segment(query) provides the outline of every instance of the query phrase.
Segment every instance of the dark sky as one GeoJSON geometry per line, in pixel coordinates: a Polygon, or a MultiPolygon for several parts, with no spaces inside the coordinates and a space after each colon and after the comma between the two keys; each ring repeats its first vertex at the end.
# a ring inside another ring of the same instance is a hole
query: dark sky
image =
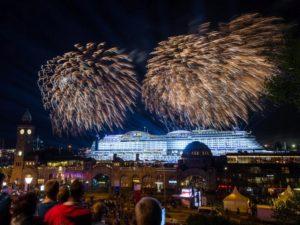
{"type": "MultiPolygon", "coordinates": [[[[250,12],[258,12],[267,16],[282,16],[287,22],[300,23],[300,10],[297,0],[252,0],[192,1],[184,0],[178,1],[148,0],[124,1],[110,0],[105,1],[71,0],[61,0],[57,1],[47,0],[36,1],[24,0],[17,1],[9,0],[0,2],[0,139],[5,139],[6,146],[14,146],[16,126],[26,108],[30,110],[39,135],[48,145],[72,143],[76,145],[86,146],[90,145],[92,133],[82,137],[72,138],[60,138],[53,136],[48,114],[42,107],[41,98],[37,83],[37,75],[41,65],[47,60],[71,50],[76,43],[97,42],[104,41],[135,55],[138,74],[141,80],[145,73],[145,63],[149,54],[159,41],[164,40],[169,36],[187,33],[200,23],[210,21],[215,23],[227,21],[236,16],[250,12]]],[[[259,140],[265,141],[283,138],[300,138],[300,118],[295,109],[285,106],[270,106],[262,113],[253,115],[250,120],[250,125],[241,127],[254,131],[259,140]]],[[[167,131],[162,125],[154,121],[148,113],[141,106],[135,109],[135,114],[129,118],[125,125],[125,130],[115,130],[114,133],[122,132],[133,129],[141,130],[146,126],[151,133],[161,133],[167,131]]]]}

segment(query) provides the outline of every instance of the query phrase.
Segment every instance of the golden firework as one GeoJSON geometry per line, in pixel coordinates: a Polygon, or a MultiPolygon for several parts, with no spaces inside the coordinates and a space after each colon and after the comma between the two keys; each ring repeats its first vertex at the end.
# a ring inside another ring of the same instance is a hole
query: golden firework
{"type": "Polygon", "coordinates": [[[264,89],[264,82],[280,72],[275,61],[268,56],[279,53],[283,43],[283,25],[280,18],[272,17],[262,17],[258,14],[247,14],[237,18],[226,24],[220,24],[216,31],[211,31],[209,22],[198,27],[198,32],[193,34],[170,37],[166,40],[159,43],[152,53],[147,65],[148,70],[142,88],[142,97],[148,110],[157,114],[162,120],[170,120],[177,124],[185,126],[202,126],[214,128],[222,128],[237,124],[239,120],[247,121],[249,110],[256,110],[261,109],[260,97],[264,89]]]}
{"type": "Polygon", "coordinates": [[[122,53],[116,48],[107,48],[104,43],[97,44],[91,43],[84,45],[76,44],[74,51],[68,52],[61,56],[56,57],[46,63],[39,72],[39,78],[38,83],[42,94],[42,98],[45,109],[50,111],[50,116],[54,132],[60,134],[63,132],[74,134],[78,134],[88,130],[100,130],[107,126],[111,129],[114,127],[121,127],[126,115],[127,109],[131,110],[135,103],[135,100],[139,91],[139,85],[136,79],[131,61],[127,55],[122,53]]]}

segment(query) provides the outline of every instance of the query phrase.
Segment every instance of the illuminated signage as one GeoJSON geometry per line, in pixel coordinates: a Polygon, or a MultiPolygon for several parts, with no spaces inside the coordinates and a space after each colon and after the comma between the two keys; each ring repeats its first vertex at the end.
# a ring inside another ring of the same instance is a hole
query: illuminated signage
{"type": "Polygon", "coordinates": [[[177,180],[169,180],[169,184],[177,184],[177,180]]]}
{"type": "Polygon", "coordinates": [[[192,189],[190,188],[183,188],[181,192],[180,197],[187,198],[191,198],[192,196],[192,189]]]}

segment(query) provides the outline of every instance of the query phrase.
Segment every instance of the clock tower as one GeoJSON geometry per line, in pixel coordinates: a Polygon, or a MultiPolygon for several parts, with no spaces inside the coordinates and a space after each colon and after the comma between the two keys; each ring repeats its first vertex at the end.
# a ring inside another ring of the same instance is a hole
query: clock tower
{"type": "Polygon", "coordinates": [[[33,147],[32,145],[34,140],[35,128],[32,124],[32,118],[30,112],[27,110],[22,117],[20,124],[17,127],[17,137],[16,148],[14,157],[13,172],[12,170],[11,182],[22,182],[22,173],[24,166],[24,158],[28,153],[32,151],[33,147]]]}

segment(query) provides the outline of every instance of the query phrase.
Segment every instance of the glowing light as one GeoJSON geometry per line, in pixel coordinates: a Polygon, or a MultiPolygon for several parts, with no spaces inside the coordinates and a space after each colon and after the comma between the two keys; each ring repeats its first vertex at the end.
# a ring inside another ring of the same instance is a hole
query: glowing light
{"type": "Polygon", "coordinates": [[[197,33],[170,37],[166,40],[159,43],[155,50],[151,53],[152,57],[148,62],[148,70],[142,88],[142,96],[146,106],[149,111],[157,114],[161,121],[166,123],[170,122],[180,126],[195,127],[202,126],[216,128],[224,128],[237,125],[240,120],[247,122],[249,109],[254,111],[263,108],[259,98],[264,91],[264,82],[280,72],[275,61],[266,55],[266,51],[273,56],[280,52],[283,42],[283,36],[282,31],[285,27],[279,18],[271,17],[262,17],[257,14],[247,14],[233,20],[227,24],[221,24],[217,31],[209,31],[209,22],[200,26],[197,33]]]}
{"type": "Polygon", "coordinates": [[[169,180],[169,184],[177,184],[177,181],[175,180],[169,180]]]}
{"type": "Polygon", "coordinates": [[[75,44],[75,50],[54,58],[43,65],[39,74],[39,79],[38,83],[41,91],[44,108],[50,111],[50,115],[54,132],[60,134],[63,132],[76,135],[88,130],[100,130],[107,125],[111,130],[114,126],[121,127],[127,110],[132,110],[139,87],[130,58],[125,54],[121,53],[117,48],[107,48],[104,43],[97,44],[89,43],[85,45],[75,44]]]}
{"type": "Polygon", "coordinates": [[[191,198],[193,196],[192,193],[192,189],[190,188],[183,188],[181,193],[180,196],[180,197],[185,198],[191,198]]]}
{"type": "Polygon", "coordinates": [[[24,129],[22,129],[19,131],[22,136],[25,132],[24,129]]]}
{"type": "Polygon", "coordinates": [[[140,136],[136,136],[134,131],[129,132],[122,135],[106,135],[103,139],[97,140],[97,146],[95,141],[91,148],[90,156],[98,160],[113,160],[114,154],[126,161],[136,160],[137,154],[138,154],[140,160],[154,161],[159,160],[159,161],[176,162],[178,161],[187,145],[195,141],[198,141],[208,146],[211,150],[213,155],[224,155],[228,153],[236,153],[238,150],[243,151],[254,151],[259,152],[264,150],[255,139],[256,138],[245,131],[227,131],[205,130],[195,130],[190,132],[186,131],[177,132],[177,131],[172,132],[165,135],[156,135],[145,133],[140,136]]]}
{"type": "Polygon", "coordinates": [[[26,181],[24,182],[28,185],[29,184],[31,184],[31,183],[33,179],[34,178],[30,176],[26,176],[24,180],[26,181]]]}

